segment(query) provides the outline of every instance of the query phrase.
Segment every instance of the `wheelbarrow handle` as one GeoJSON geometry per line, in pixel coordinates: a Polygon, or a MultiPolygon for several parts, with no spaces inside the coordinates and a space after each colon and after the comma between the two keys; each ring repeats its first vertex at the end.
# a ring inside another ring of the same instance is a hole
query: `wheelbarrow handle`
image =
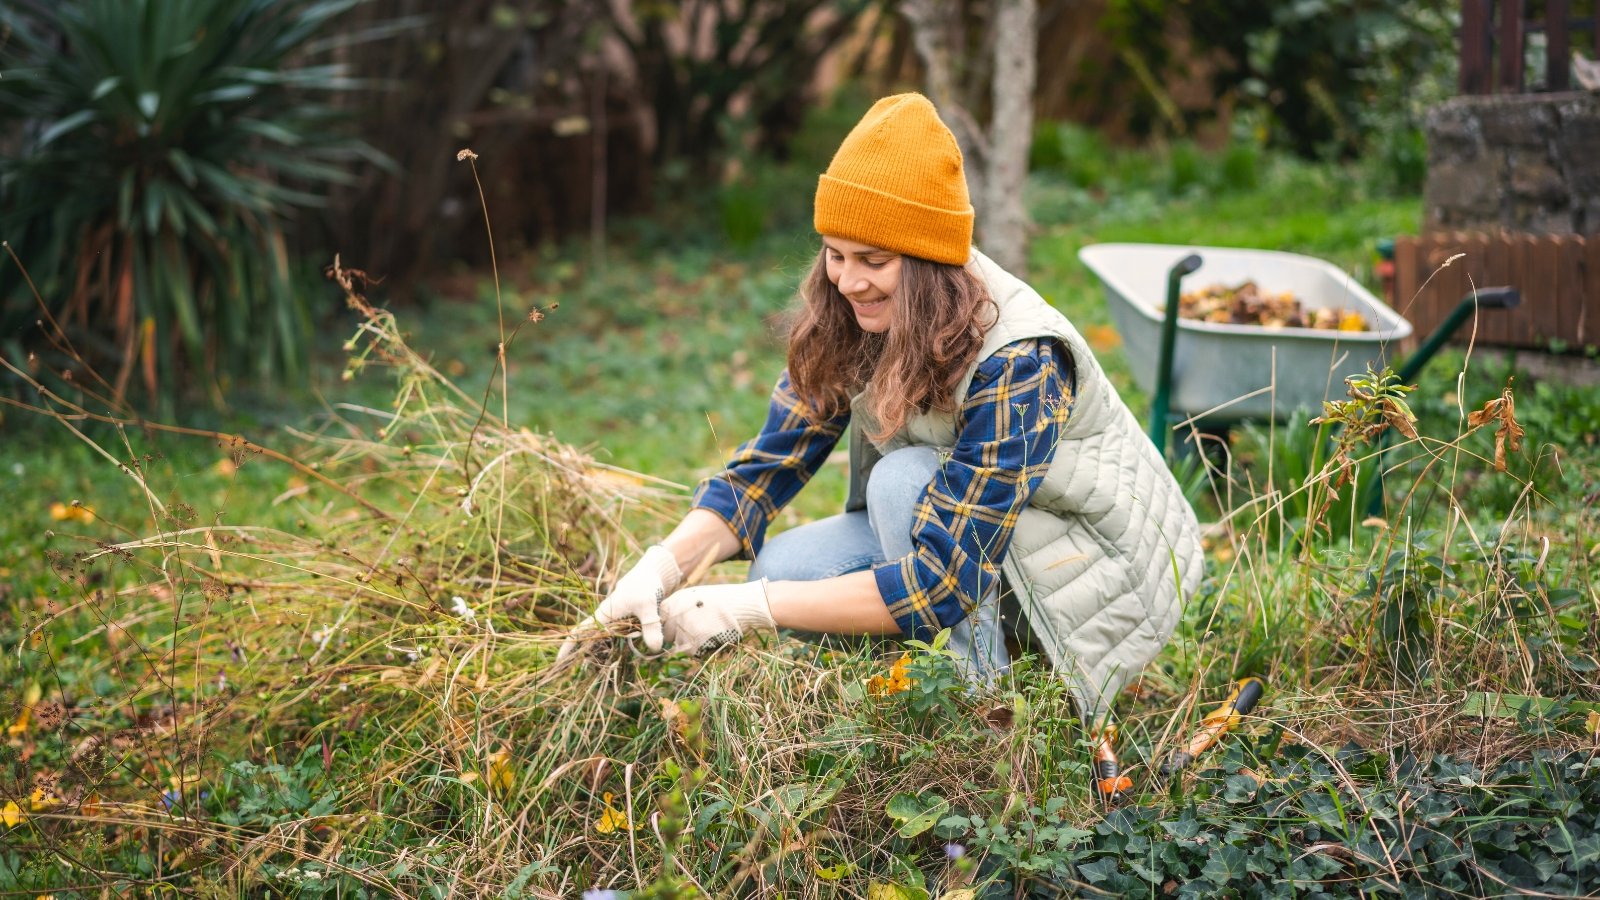
{"type": "Polygon", "coordinates": [[[1160,454],[1165,455],[1167,434],[1169,430],[1168,419],[1173,358],[1179,314],[1181,279],[1201,268],[1202,260],[1198,254],[1190,254],[1177,261],[1168,271],[1166,303],[1162,328],[1159,359],[1149,429],[1150,436],[1160,454]]]}
{"type": "Polygon", "coordinates": [[[1397,372],[1402,384],[1412,384],[1425,366],[1464,323],[1479,309],[1514,309],[1521,304],[1521,292],[1515,287],[1500,286],[1479,289],[1463,297],[1452,311],[1415,352],[1408,357],[1397,372]]]}

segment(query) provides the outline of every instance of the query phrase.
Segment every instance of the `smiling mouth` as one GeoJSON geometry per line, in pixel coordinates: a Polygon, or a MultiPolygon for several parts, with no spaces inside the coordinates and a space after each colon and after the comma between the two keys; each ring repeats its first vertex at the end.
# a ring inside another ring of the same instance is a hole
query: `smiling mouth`
{"type": "Polygon", "coordinates": [[[859,311],[872,311],[880,308],[888,302],[888,297],[866,302],[852,300],[848,301],[859,311]]]}

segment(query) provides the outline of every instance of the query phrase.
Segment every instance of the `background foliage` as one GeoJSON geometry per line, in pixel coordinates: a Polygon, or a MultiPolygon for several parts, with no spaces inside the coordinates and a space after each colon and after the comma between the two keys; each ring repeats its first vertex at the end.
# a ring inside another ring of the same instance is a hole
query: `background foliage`
{"type": "Polygon", "coordinates": [[[32,274],[52,323],[33,334],[26,329],[41,313],[13,260],[0,264],[3,331],[8,351],[49,342],[57,347],[53,363],[71,365],[67,344],[112,374],[111,392],[121,397],[134,377],[150,395],[187,377],[218,390],[216,377],[247,373],[258,378],[304,370],[308,322],[305,304],[295,288],[285,230],[303,209],[322,205],[327,187],[347,181],[349,165],[381,159],[365,143],[342,136],[333,95],[359,87],[338,64],[312,64],[313,37],[358,0],[326,3],[211,0],[176,5],[142,0],[92,0],[84,3],[17,3],[0,10],[0,68],[0,127],[21,137],[0,162],[0,231],[32,274]]]}

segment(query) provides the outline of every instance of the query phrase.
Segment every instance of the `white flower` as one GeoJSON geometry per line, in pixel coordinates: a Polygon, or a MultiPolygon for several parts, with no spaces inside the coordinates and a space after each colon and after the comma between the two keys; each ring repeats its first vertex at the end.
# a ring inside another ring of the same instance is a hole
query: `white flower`
{"type": "Polygon", "coordinates": [[[453,611],[461,618],[469,622],[475,622],[476,617],[475,613],[466,603],[463,597],[458,595],[452,597],[453,611]]]}

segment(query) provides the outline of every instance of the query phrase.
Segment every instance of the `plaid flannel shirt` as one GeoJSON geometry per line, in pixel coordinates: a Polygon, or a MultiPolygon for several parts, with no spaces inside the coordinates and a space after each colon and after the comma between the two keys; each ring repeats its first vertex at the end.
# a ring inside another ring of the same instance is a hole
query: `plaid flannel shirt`
{"type": "MultiPolygon", "coordinates": [[[[906,637],[928,641],[940,630],[960,622],[998,584],[1000,567],[1019,517],[1050,466],[1061,431],[1070,414],[1074,391],[1070,371],[1063,372],[1060,361],[1065,351],[1050,340],[1028,339],[1007,345],[979,365],[957,419],[957,442],[916,507],[912,554],[877,566],[873,572],[884,601],[906,637]]],[[[767,419],[759,434],[738,448],[725,469],[700,483],[692,504],[720,515],[739,538],[745,554],[752,559],[760,550],[770,523],[826,460],[849,424],[849,411],[824,422],[810,423],[798,410],[799,403],[785,370],[773,391],[767,419]]]]}

